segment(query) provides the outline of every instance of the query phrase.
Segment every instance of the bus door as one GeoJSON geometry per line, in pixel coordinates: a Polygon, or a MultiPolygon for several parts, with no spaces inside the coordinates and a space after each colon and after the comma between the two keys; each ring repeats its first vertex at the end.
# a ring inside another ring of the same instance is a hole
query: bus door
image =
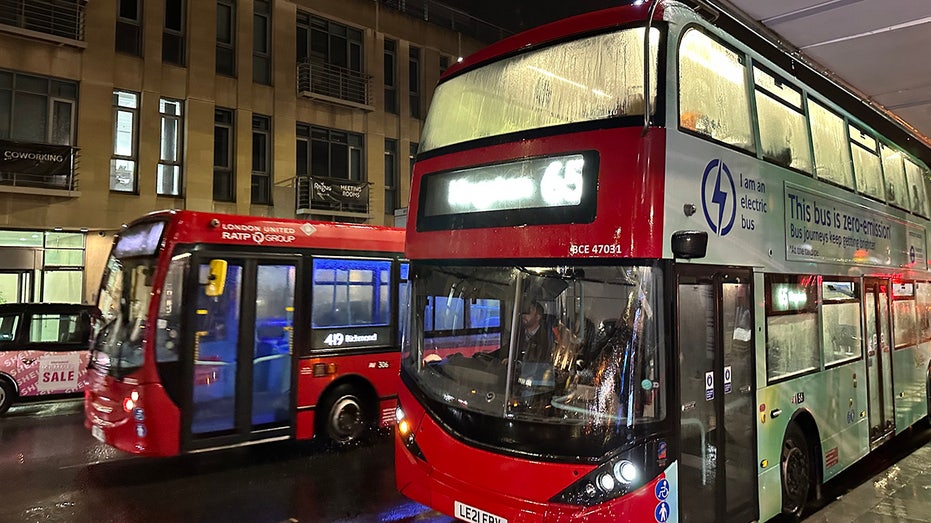
{"type": "Polygon", "coordinates": [[[294,325],[295,303],[300,303],[297,293],[300,256],[268,256],[258,257],[213,253],[199,253],[195,260],[191,277],[197,279],[193,301],[189,315],[192,349],[186,372],[190,384],[186,406],[183,410],[184,432],[181,439],[186,450],[235,444],[250,441],[287,438],[292,435],[294,404],[294,325]]]}
{"type": "Polygon", "coordinates": [[[679,509],[682,522],[753,521],[757,516],[756,448],[754,391],[753,382],[754,327],[751,271],[681,265],[677,272],[676,303],[679,364],[679,385],[681,400],[679,482],[679,509]]]}
{"type": "Polygon", "coordinates": [[[864,279],[864,317],[867,354],[867,373],[868,413],[871,447],[877,446],[894,433],[893,391],[891,361],[891,342],[889,281],[880,279],[864,279]]]}

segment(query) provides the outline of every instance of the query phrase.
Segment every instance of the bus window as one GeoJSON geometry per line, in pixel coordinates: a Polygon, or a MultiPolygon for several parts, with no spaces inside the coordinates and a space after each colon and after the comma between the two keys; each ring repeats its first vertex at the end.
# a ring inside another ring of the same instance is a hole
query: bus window
{"type": "Polygon", "coordinates": [[[767,361],[767,378],[770,382],[791,376],[818,369],[820,363],[817,306],[817,277],[809,275],[794,276],[766,274],[767,339],[766,343],[767,361]]]}
{"type": "Polygon", "coordinates": [[[931,339],[931,283],[925,282],[916,282],[916,310],[918,322],[918,328],[919,342],[925,342],[931,339]]]}
{"type": "Polygon", "coordinates": [[[834,183],[853,190],[854,187],[849,148],[837,145],[847,143],[845,128],[843,119],[813,100],[809,99],[809,109],[812,140],[814,148],[815,173],[818,178],[834,183]]]}
{"type": "MultiPolygon", "coordinates": [[[[617,117],[642,115],[644,108],[643,66],[644,30],[638,27],[560,44],[499,61],[479,69],[467,72],[439,85],[436,89],[430,111],[425,122],[421,142],[421,152],[475,139],[558,125],[617,117]]],[[[650,34],[651,62],[650,68],[652,108],[656,107],[656,79],[659,31],[653,27],[650,34]]]]}
{"type": "Polygon", "coordinates": [[[159,305],[159,314],[157,319],[155,352],[157,363],[177,362],[179,358],[180,342],[180,328],[182,316],[182,310],[183,282],[190,258],[189,254],[173,257],[165,278],[159,305]]]}
{"type": "Polygon", "coordinates": [[[858,192],[882,200],[884,195],[880,162],[876,151],[877,145],[875,139],[866,132],[851,125],[849,129],[854,170],[858,192]]]}
{"type": "Polygon", "coordinates": [[[755,146],[751,130],[749,102],[746,92],[745,70],[742,56],[718,43],[699,31],[693,29],[686,32],[681,41],[680,48],[679,71],[680,125],[684,128],[704,135],[712,139],[752,151],[755,146]]]}
{"type": "Polygon", "coordinates": [[[799,90],[785,83],[780,79],[754,66],[754,78],[756,89],[756,99],[761,145],[764,158],[782,165],[810,173],[812,166],[808,129],[802,109],[802,96],[799,90]]]}
{"type": "Polygon", "coordinates": [[[903,161],[903,155],[895,149],[882,143],[881,149],[883,170],[885,182],[885,191],[886,201],[893,205],[906,210],[909,210],[908,186],[906,182],[906,178],[903,161]]]}
{"type": "Polygon", "coordinates": [[[926,191],[927,191],[927,171],[923,169],[906,157],[905,160],[905,167],[907,182],[910,188],[909,193],[911,200],[911,210],[917,214],[926,217],[930,217],[926,191]]]}
{"type": "Polygon", "coordinates": [[[323,328],[368,325],[388,325],[390,318],[390,278],[391,260],[315,258],[313,262],[313,301],[312,324],[313,328],[323,328]]]}
{"type": "Polygon", "coordinates": [[[853,281],[833,281],[823,280],[822,285],[822,321],[823,351],[824,361],[826,366],[839,362],[858,359],[861,355],[860,293],[857,283],[853,281]]]}
{"type": "Polygon", "coordinates": [[[895,349],[901,349],[915,345],[918,339],[915,294],[915,285],[911,282],[897,282],[892,286],[893,294],[893,339],[895,349]]]}

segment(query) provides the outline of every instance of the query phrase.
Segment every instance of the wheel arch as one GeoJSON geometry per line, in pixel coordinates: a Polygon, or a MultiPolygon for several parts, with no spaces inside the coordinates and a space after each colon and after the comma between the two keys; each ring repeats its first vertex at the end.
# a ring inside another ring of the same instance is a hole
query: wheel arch
{"type": "MultiPolygon", "coordinates": [[[[789,421],[786,427],[786,432],[788,429],[788,424],[796,424],[801,430],[805,437],[809,447],[812,470],[813,494],[816,500],[821,497],[821,488],[824,476],[824,456],[819,428],[811,411],[805,408],[801,408],[794,412],[789,421]]],[[[785,431],[782,437],[785,438],[785,431]]]]}
{"type": "Polygon", "coordinates": [[[0,380],[4,380],[9,382],[12,384],[13,390],[17,397],[19,397],[20,391],[18,382],[10,375],[5,372],[0,372],[0,380]]]}
{"type": "MultiPolygon", "coordinates": [[[[362,376],[357,374],[349,374],[340,377],[331,382],[321,393],[316,406],[318,410],[327,402],[336,389],[343,385],[348,385],[361,396],[360,399],[372,408],[371,414],[374,416],[377,412],[377,406],[378,396],[375,387],[369,380],[362,376]]],[[[321,419],[319,412],[316,417],[319,423],[321,419]]]]}

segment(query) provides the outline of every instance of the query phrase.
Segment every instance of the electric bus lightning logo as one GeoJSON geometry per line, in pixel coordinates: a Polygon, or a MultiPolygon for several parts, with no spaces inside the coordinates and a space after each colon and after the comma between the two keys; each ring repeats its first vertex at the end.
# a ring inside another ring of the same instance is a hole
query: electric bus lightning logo
{"type": "Polygon", "coordinates": [[[702,179],[702,205],[706,221],[713,232],[719,236],[726,236],[732,229],[736,215],[736,191],[732,175],[724,162],[719,159],[714,159],[707,164],[702,179]]]}

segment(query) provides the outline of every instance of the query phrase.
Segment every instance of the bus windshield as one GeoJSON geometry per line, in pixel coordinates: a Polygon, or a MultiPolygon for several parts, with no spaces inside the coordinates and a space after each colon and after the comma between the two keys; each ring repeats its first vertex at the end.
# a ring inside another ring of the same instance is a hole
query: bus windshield
{"type": "Polygon", "coordinates": [[[156,256],[135,257],[124,260],[111,255],[106,266],[98,303],[101,314],[98,331],[96,335],[92,364],[97,368],[115,377],[120,377],[142,366],[144,353],[142,344],[146,326],[145,320],[150,301],[153,276],[157,260],[156,256]]]}
{"type": "Polygon", "coordinates": [[[658,337],[661,313],[659,268],[647,266],[611,267],[444,267],[421,264],[412,265],[414,332],[424,333],[402,349],[405,372],[429,400],[435,414],[470,439],[489,437],[489,445],[507,437],[501,434],[489,435],[488,424],[457,423],[467,416],[462,411],[504,421],[502,431],[525,422],[539,438],[539,447],[533,447],[534,438],[522,438],[532,446],[523,450],[559,456],[600,456],[621,442],[632,440],[640,428],[665,416],[662,350],[658,337]]]}
{"type": "MultiPolygon", "coordinates": [[[[638,27],[562,43],[497,61],[454,77],[437,87],[424,127],[421,140],[421,152],[471,140],[538,128],[616,117],[642,115],[644,110],[643,61],[644,28],[638,27]]],[[[650,35],[651,107],[655,108],[657,62],[659,31],[652,27],[650,35]]]]}

